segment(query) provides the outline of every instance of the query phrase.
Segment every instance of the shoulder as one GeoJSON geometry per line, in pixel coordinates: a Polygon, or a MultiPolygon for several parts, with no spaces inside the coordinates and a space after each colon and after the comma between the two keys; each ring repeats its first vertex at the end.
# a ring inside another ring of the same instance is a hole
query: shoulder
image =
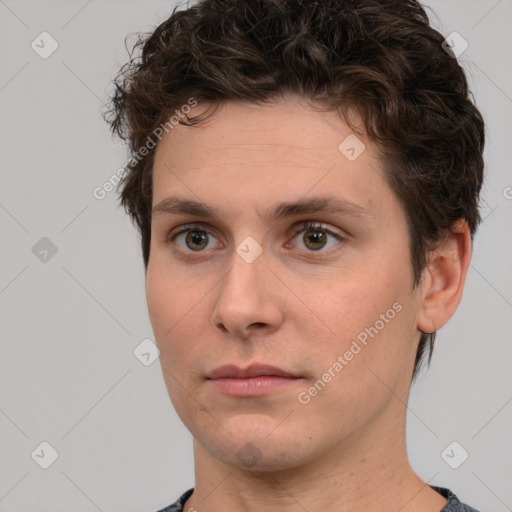
{"type": "Polygon", "coordinates": [[[183,494],[182,494],[178,500],[172,504],[158,511],[159,512],[186,512],[188,511],[183,511],[183,507],[185,503],[191,495],[192,494],[194,489],[193,488],[188,490],[183,494]]]}
{"type": "Polygon", "coordinates": [[[479,511],[463,503],[461,503],[457,496],[453,492],[446,488],[441,487],[431,486],[433,489],[447,499],[447,501],[441,512],[479,512],[479,511]]]}

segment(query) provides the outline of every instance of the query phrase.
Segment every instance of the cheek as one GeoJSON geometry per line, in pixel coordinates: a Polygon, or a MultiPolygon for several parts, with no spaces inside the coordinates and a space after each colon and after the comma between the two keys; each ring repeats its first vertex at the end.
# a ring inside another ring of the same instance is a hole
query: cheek
{"type": "Polygon", "coordinates": [[[147,275],[146,286],[146,296],[148,312],[156,343],[161,352],[160,357],[163,366],[177,376],[185,373],[187,369],[192,370],[201,358],[200,349],[201,341],[208,331],[211,315],[211,299],[208,294],[211,287],[206,280],[190,282],[183,274],[153,263],[149,263],[147,275]]]}
{"type": "Polygon", "coordinates": [[[170,280],[166,274],[162,273],[154,262],[153,256],[151,256],[146,275],[146,298],[149,317],[157,342],[161,343],[165,330],[171,328],[174,322],[174,316],[176,312],[175,305],[175,295],[171,293],[170,280]]]}
{"type": "Polygon", "coordinates": [[[156,343],[160,351],[160,363],[168,394],[177,413],[188,429],[195,433],[200,423],[209,423],[205,418],[207,414],[202,406],[200,386],[204,377],[200,372],[206,358],[212,357],[213,347],[206,349],[201,343],[207,336],[211,315],[211,298],[208,294],[213,285],[208,279],[187,274],[179,270],[176,265],[171,265],[168,258],[156,247],[151,253],[146,276],[146,297],[148,312],[156,343]]]}
{"type": "Polygon", "coordinates": [[[188,411],[194,415],[194,408],[190,401],[190,393],[194,393],[194,380],[190,379],[194,366],[200,358],[193,340],[198,340],[201,332],[205,329],[200,325],[206,316],[205,305],[198,301],[197,290],[192,293],[180,280],[180,276],[170,272],[160,270],[153,261],[148,267],[146,282],[146,296],[148,312],[156,343],[160,351],[160,363],[169,397],[181,418],[186,418],[188,411]]]}
{"type": "MultiPolygon", "coordinates": [[[[146,298],[149,316],[157,344],[161,352],[161,358],[165,360],[167,356],[175,356],[179,349],[180,345],[173,342],[182,325],[186,323],[190,328],[189,316],[194,314],[194,307],[190,303],[194,297],[186,292],[189,288],[180,280],[179,275],[155,261],[149,261],[146,282],[146,298]]],[[[197,303],[197,294],[195,299],[197,303]]]]}
{"type": "Polygon", "coordinates": [[[402,301],[393,301],[393,295],[383,297],[382,303],[345,304],[345,312],[352,316],[345,318],[339,314],[335,330],[337,335],[330,338],[329,346],[318,347],[309,354],[315,366],[315,375],[303,390],[302,400],[310,398],[311,411],[315,410],[319,416],[332,419],[337,431],[347,429],[347,436],[352,428],[360,428],[380,415],[397,396],[402,397],[407,385],[414,354],[407,340],[410,315],[402,301]]]}
{"type": "MultiPolygon", "coordinates": [[[[310,349],[311,360],[321,364],[316,365],[316,378],[329,371],[338,375],[343,375],[341,387],[347,393],[369,392],[374,385],[380,385],[375,374],[391,384],[395,383],[400,376],[407,372],[414,354],[414,345],[411,340],[415,304],[411,297],[409,275],[396,266],[387,261],[387,272],[383,272],[376,266],[365,271],[346,273],[331,281],[323,289],[311,287],[307,292],[312,311],[318,312],[324,326],[323,342],[314,344],[310,349]]],[[[323,339],[319,336],[315,339],[323,339]]]]}
{"type": "Polygon", "coordinates": [[[322,319],[325,326],[336,339],[343,340],[355,339],[359,334],[376,323],[379,331],[388,330],[390,325],[399,317],[396,310],[401,308],[397,306],[393,309],[394,302],[403,302],[404,291],[402,285],[396,280],[371,275],[371,272],[364,271],[350,274],[345,273],[339,277],[330,280],[326,286],[320,287],[312,286],[310,290],[304,292],[313,311],[318,312],[318,316],[322,319]],[[383,321],[380,316],[384,315],[383,321]]]}
{"type": "Polygon", "coordinates": [[[186,283],[183,274],[179,272],[175,265],[172,265],[170,259],[159,246],[152,247],[146,277],[146,298],[150,320],[156,337],[162,341],[174,330],[173,326],[177,325],[180,319],[186,318],[187,311],[192,310],[192,301],[198,302],[198,292],[197,282],[192,286],[186,283]]]}

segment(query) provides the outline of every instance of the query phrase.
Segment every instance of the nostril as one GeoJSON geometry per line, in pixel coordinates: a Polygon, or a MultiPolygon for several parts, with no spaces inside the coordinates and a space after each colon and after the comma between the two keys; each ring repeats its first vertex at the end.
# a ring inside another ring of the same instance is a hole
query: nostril
{"type": "Polygon", "coordinates": [[[219,329],[223,332],[225,333],[229,331],[228,330],[224,324],[220,323],[219,323],[216,325],[218,329],[219,329]]]}

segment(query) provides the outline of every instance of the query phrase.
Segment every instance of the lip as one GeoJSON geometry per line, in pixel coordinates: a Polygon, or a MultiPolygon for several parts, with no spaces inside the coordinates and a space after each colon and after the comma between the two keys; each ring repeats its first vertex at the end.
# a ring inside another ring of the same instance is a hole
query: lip
{"type": "Polygon", "coordinates": [[[227,365],[221,366],[215,369],[207,375],[207,379],[214,380],[224,378],[240,378],[238,379],[246,378],[268,376],[272,376],[290,378],[298,378],[297,376],[289,372],[283,370],[277,367],[264,364],[257,364],[251,364],[248,368],[243,369],[235,365],[227,365]]]}
{"type": "Polygon", "coordinates": [[[292,384],[301,379],[300,377],[276,367],[262,364],[253,364],[247,368],[243,369],[234,365],[227,365],[216,368],[212,372],[208,374],[207,378],[219,391],[230,396],[247,397],[261,396],[275,392],[292,384]]]}

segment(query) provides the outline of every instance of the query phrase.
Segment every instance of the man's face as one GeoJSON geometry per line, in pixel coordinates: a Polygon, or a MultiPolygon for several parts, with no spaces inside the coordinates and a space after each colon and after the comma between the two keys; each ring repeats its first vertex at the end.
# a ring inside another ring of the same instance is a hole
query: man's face
{"type": "MultiPolygon", "coordinates": [[[[335,456],[391,438],[403,418],[418,338],[417,321],[420,299],[418,291],[413,291],[406,217],[402,207],[384,179],[374,146],[366,139],[347,138],[352,132],[336,113],[317,113],[293,97],[268,106],[230,103],[223,105],[209,120],[194,127],[177,126],[160,141],[155,158],[153,184],[153,206],[162,206],[153,216],[146,289],[149,313],[158,348],[168,391],[179,416],[201,446],[215,458],[231,465],[265,470],[290,468],[331,455],[335,456]],[[255,365],[272,365],[296,378],[270,377],[279,371],[262,370],[257,378],[215,378],[214,370],[227,364],[244,370],[255,365]],[[171,197],[200,204],[183,211],[178,201],[168,202],[166,212],[162,202],[171,197]],[[311,200],[330,200],[333,207],[311,211],[311,200]],[[301,202],[310,208],[284,207],[301,202]]],[[[198,105],[190,115],[199,114],[204,107],[198,105]]]]}

